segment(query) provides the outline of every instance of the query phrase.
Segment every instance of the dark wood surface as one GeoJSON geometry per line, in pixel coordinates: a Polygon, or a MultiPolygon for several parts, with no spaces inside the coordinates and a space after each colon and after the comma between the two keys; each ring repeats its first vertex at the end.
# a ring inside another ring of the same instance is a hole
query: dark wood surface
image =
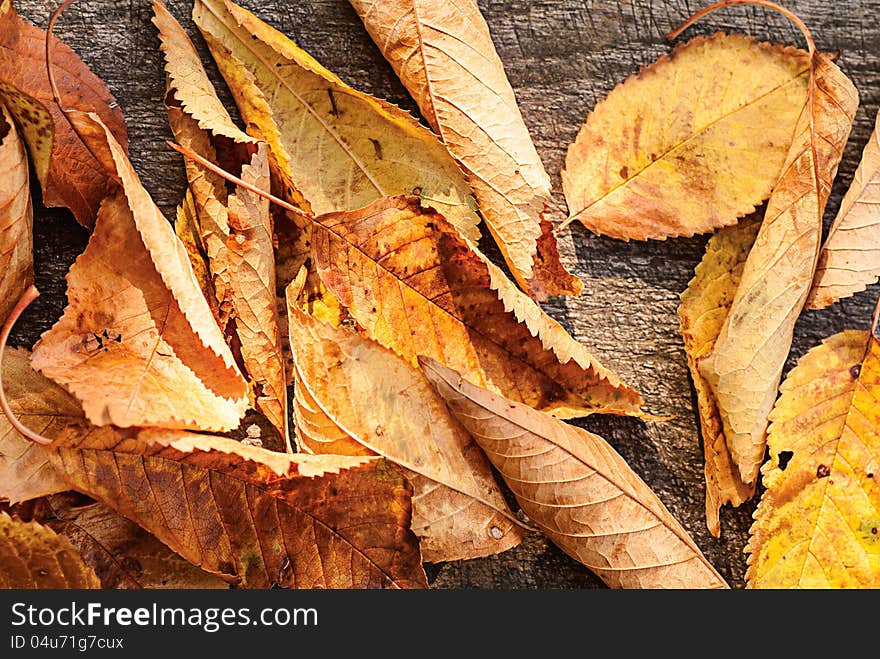
{"type": "MultiPolygon", "coordinates": [[[[741,589],[746,566],[745,548],[755,500],[737,509],[723,508],[721,538],[712,538],[705,526],[701,439],[676,314],[678,299],[702,254],[707,237],[644,243],[626,243],[594,236],[578,225],[559,236],[564,263],[584,281],[584,293],[576,299],[553,299],[544,307],[631,385],[640,390],[651,412],[675,416],[671,422],[650,424],[602,415],[579,422],[606,438],[657,493],[732,587],[741,589]]],[[[481,0],[481,6],[539,152],[556,187],[559,204],[564,207],[559,180],[566,149],[594,104],[617,84],[671,49],[664,35],[702,5],[694,0],[579,1],[567,0],[481,0]]],[[[181,159],[163,143],[171,137],[162,103],[165,76],[148,0],[82,0],[66,11],[57,32],[105,80],[127,116],[133,162],[150,194],[170,218],[186,184],[181,159]]],[[[415,111],[415,107],[345,0],[243,0],[242,4],[292,38],[351,85],[415,111]]],[[[861,92],[861,105],[826,214],[826,228],[836,212],[872,128],[880,96],[880,0],[835,3],[824,0],[801,0],[785,3],[805,20],[821,49],[841,51],[840,64],[861,92]]],[[[602,588],[598,578],[543,539],[533,535],[519,547],[494,557],[427,567],[432,586],[448,588],[602,588]]],[[[29,346],[60,316],[65,302],[65,271],[86,245],[87,235],[66,211],[38,209],[35,230],[36,281],[42,295],[15,330],[12,343],[29,346]]],[[[823,338],[848,327],[867,328],[878,286],[821,312],[807,312],[799,319],[787,368],[823,338]]],[[[734,7],[712,15],[684,36],[723,30],[745,32],[767,40],[803,44],[798,34],[783,17],[752,7],[734,7]]],[[[215,81],[220,80],[189,17],[192,2],[171,0],[168,6],[193,36],[215,81]]],[[[44,27],[55,0],[15,0],[21,15],[44,27]]],[[[233,107],[221,82],[222,97],[233,107]]]]}

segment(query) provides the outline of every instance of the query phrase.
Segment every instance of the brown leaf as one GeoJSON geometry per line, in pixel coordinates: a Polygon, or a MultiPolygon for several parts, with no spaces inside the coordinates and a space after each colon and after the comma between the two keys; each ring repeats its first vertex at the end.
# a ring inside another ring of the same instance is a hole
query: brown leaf
{"type": "Polygon", "coordinates": [[[402,467],[414,486],[412,527],[421,540],[423,561],[434,562],[467,559],[499,553],[519,544],[522,538],[482,452],[470,436],[451,415],[421,373],[397,355],[369,339],[343,329],[337,329],[302,312],[295,304],[296,286],[305,280],[305,272],[289,289],[288,306],[291,345],[296,368],[295,409],[304,408],[295,417],[307,422],[297,426],[300,449],[315,453],[378,454],[402,467]]]}
{"type": "Polygon", "coordinates": [[[67,539],[36,522],[23,522],[12,518],[0,510],[0,589],[100,589],[100,582],[92,569],[88,567],[67,539]]]}
{"type": "Polygon", "coordinates": [[[699,362],[699,371],[708,383],[718,405],[728,448],[745,484],[754,483],[765,453],[767,418],[775,400],[782,370],[790,349],[795,323],[804,305],[812,283],[819,250],[823,213],[858,104],[858,91],[828,56],[817,52],[814,56],[812,77],[814,89],[803,111],[781,176],[768,202],[764,220],[743,269],[739,285],[712,352],[699,362]]]}
{"type": "Polygon", "coordinates": [[[200,225],[192,191],[187,188],[184,198],[178,207],[174,224],[175,233],[185,248],[196,279],[203,294],[210,307],[215,318],[219,325],[220,321],[218,304],[210,272],[205,246],[200,233],[200,225]]]}
{"type": "Polygon", "coordinates": [[[875,128],[864,149],[861,160],[820,253],[812,288],[805,306],[809,309],[821,309],[842,298],[851,296],[877,281],[880,271],[880,197],[880,114],[878,114],[875,128]]]}
{"type": "Polygon", "coordinates": [[[559,259],[552,227],[542,226],[544,208],[551,198],[551,183],[532,141],[486,23],[475,0],[451,3],[440,0],[350,0],[372,37],[419,106],[422,114],[467,174],[483,216],[517,282],[526,290],[541,296],[581,293],[580,280],[566,272],[559,259]]]}
{"type": "MultiPolygon", "coordinates": [[[[254,386],[256,408],[266,416],[278,432],[288,450],[292,450],[288,428],[286,380],[276,304],[276,283],[272,225],[268,201],[242,188],[227,197],[225,180],[187,158],[187,173],[197,209],[201,241],[205,248],[220,309],[226,312],[219,315],[224,328],[237,339],[244,367],[254,386]]],[[[268,192],[270,185],[266,147],[238,129],[219,100],[193,45],[182,28],[160,0],[153,0],[154,22],[158,28],[166,63],[169,118],[177,140],[212,161],[221,153],[238,168],[244,181],[268,192]]]]}
{"type": "MultiPolygon", "coordinates": [[[[68,305],[61,320],[40,339],[33,352],[34,367],[69,390],[82,402],[87,418],[97,425],[185,427],[222,430],[235,429],[247,406],[246,387],[192,271],[186,251],[138,179],[120,146],[106,130],[104,143],[113,157],[123,190],[105,200],[97,225],[86,249],[68,273],[68,305]]],[[[81,120],[101,126],[96,115],[81,115],[81,120]]]]}
{"type": "Polygon", "coordinates": [[[63,495],[49,498],[53,517],[42,522],[67,539],[100,579],[103,589],[225,589],[230,586],[223,580],[202,570],[186,561],[149,533],[103,504],[73,505],[69,498],[63,495]]]}
{"type": "MultiPolygon", "coordinates": [[[[48,206],[63,206],[69,208],[80,223],[87,227],[93,226],[102,199],[114,188],[111,176],[89,151],[53,99],[46,70],[45,51],[46,32],[19,17],[10,0],[0,0],[0,97],[16,120],[28,145],[43,192],[43,203],[48,206]]],[[[127,133],[122,113],[103,81],[91,72],[74,51],[56,38],[51,37],[51,53],[62,103],[65,109],[96,113],[125,150],[127,143],[127,133]]]]}
{"type": "Polygon", "coordinates": [[[608,586],[619,588],[726,588],[726,584],[685,531],[646,484],[602,438],[550,416],[476,386],[435,360],[420,357],[419,361],[429,381],[448,404],[450,409],[476,440],[499,471],[531,520],[538,524],[551,541],[602,578],[608,586]]]}
{"type": "Polygon", "coordinates": [[[412,489],[401,473],[383,459],[289,455],[244,445],[225,438],[162,430],[122,431],[107,427],[86,433],[69,433],[53,443],[52,462],[74,489],[99,500],[146,529],[188,561],[241,587],[267,588],[273,585],[294,588],[394,588],[427,587],[417,540],[410,530],[412,489]]]}
{"type": "MultiPolygon", "coordinates": [[[[48,439],[54,439],[69,425],[85,425],[82,411],[76,401],[60,387],[34,371],[30,364],[30,356],[27,350],[6,347],[3,356],[3,386],[12,411],[29,428],[48,439]]],[[[49,463],[48,449],[21,436],[9,423],[5,416],[0,415],[0,500],[6,500],[13,504],[66,490],[67,484],[55,471],[49,463]]]]}
{"type": "Polygon", "coordinates": [[[571,215],[595,233],[626,240],[662,239],[673,236],[688,236],[733,224],[767,198],[781,173],[806,95],[810,60],[806,51],[758,42],[747,36],[718,33],[710,37],[695,37],[617,87],[591,112],[567,154],[562,182],[571,215]]]}
{"type": "Polygon", "coordinates": [[[708,384],[701,375],[697,365],[699,360],[711,352],[738,287],[745,262],[760,226],[761,217],[756,214],[742,220],[736,225],[718,230],[707,243],[705,255],[696,268],[695,275],[682,295],[678,311],[688,366],[697,396],[697,404],[705,458],[706,508],[707,527],[716,538],[720,535],[719,508],[727,502],[736,507],[754,495],[755,484],[747,485],[743,483],[727,447],[718,409],[708,384]]]}
{"type": "Polygon", "coordinates": [[[420,207],[417,198],[383,199],[359,211],[329,214],[316,218],[312,241],[313,259],[323,282],[366,332],[369,337],[413,363],[420,353],[437,359],[482,385],[539,409],[570,418],[596,412],[638,414],[642,398],[609,371],[534,302],[507,280],[498,268],[476,253],[438,212],[420,207]]]}
{"type": "Polygon", "coordinates": [[[32,253],[33,231],[32,227],[33,215],[30,193],[27,155],[12,118],[0,101],[0,322],[4,321],[26,288],[33,283],[33,257],[32,253]]]}

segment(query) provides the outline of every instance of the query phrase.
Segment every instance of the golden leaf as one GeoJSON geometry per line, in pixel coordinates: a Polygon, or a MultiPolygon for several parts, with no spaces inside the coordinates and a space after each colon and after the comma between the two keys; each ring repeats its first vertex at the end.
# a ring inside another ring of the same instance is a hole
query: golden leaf
{"type": "MultiPolygon", "coordinates": [[[[105,143],[114,160],[123,190],[105,200],[89,245],[68,273],[68,305],[62,318],[40,339],[31,358],[36,369],[66,388],[82,402],[86,417],[96,425],[184,427],[219,430],[235,429],[247,406],[247,388],[196,280],[185,249],[142,185],[121,148],[105,129],[105,143]]],[[[81,115],[79,119],[100,128],[100,120],[94,115],[81,115]]]]}
{"type": "Polygon", "coordinates": [[[4,321],[26,288],[33,283],[32,228],[33,214],[29,186],[28,161],[24,146],[8,111],[0,101],[0,322],[4,321]]]}
{"type": "Polygon", "coordinates": [[[754,483],[765,452],[767,417],[775,401],[784,363],[790,349],[794,327],[811,287],[818,255],[823,213],[858,103],[858,91],[827,55],[815,53],[812,76],[814,90],[803,109],[784,169],[768,202],[764,220],[743,269],[739,285],[712,352],[699,362],[699,370],[709,385],[718,405],[728,448],[744,483],[754,483]]]}
{"type": "Polygon", "coordinates": [[[427,378],[498,469],[526,513],[558,547],[590,569],[609,586],[619,588],[726,588],[724,581],[702,554],[695,543],[650,489],[614,450],[600,437],[477,386],[433,359],[419,358],[427,378]]]}
{"type": "Polygon", "coordinates": [[[0,510],[0,589],[100,589],[100,582],[92,569],[88,567],[67,539],[36,522],[24,522],[12,518],[0,510]]]}
{"type": "Polygon", "coordinates": [[[506,279],[501,271],[476,252],[436,210],[422,208],[417,198],[392,198],[379,201],[359,211],[329,214],[316,218],[312,243],[313,260],[323,282],[371,338],[414,364],[418,354],[434,357],[478,383],[533,407],[567,417],[581,416],[594,412],[639,414],[642,398],[610,372],[535,303],[506,279]]]}
{"type": "Polygon", "coordinates": [[[861,160],[820,253],[812,289],[805,306],[810,309],[821,309],[842,298],[851,296],[877,281],[880,271],[880,197],[880,113],[877,122],[862,155],[861,160]]]}
{"type": "Polygon", "coordinates": [[[411,517],[411,485],[385,460],[359,457],[288,455],[241,444],[233,440],[178,431],[147,430],[123,432],[113,428],[99,428],[87,433],[68,433],[52,443],[52,463],[74,489],[99,500],[140,525],[193,564],[242,587],[267,588],[273,585],[294,588],[394,588],[427,587],[417,540],[409,529],[411,517]]]}
{"type": "Polygon", "coordinates": [[[755,484],[747,485],[743,483],[728,451],[717,406],[708,384],[701,375],[697,365],[699,360],[712,351],[740,281],[743,267],[761,223],[761,218],[757,214],[741,220],[737,225],[720,229],[707,243],[705,255],[696,268],[695,275],[682,295],[678,312],[688,366],[697,396],[697,404],[705,456],[706,510],[707,526],[714,537],[720,536],[719,508],[727,502],[736,507],[754,495],[755,484]]]}
{"type": "Polygon", "coordinates": [[[486,223],[517,282],[527,291],[541,296],[581,293],[580,280],[566,272],[559,259],[551,223],[542,227],[542,215],[551,198],[551,182],[532,141],[483,16],[475,0],[451,3],[440,0],[350,0],[372,37],[419,106],[422,114],[467,174],[486,223]]]}
{"type": "Polygon", "coordinates": [[[568,152],[562,182],[570,214],[595,233],[625,240],[663,239],[674,236],[690,236],[734,223],[768,197],[783,169],[807,93],[810,63],[807,52],[793,48],[756,42],[750,37],[718,33],[710,37],[695,37],[617,87],[591,112],[568,152]]]}
{"type": "Polygon", "coordinates": [[[403,467],[414,488],[412,529],[421,539],[423,561],[434,562],[467,559],[499,553],[517,545],[522,538],[484,456],[471,437],[451,415],[421,373],[397,355],[369,339],[343,329],[337,329],[300,311],[294,303],[296,281],[289,290],[288,306],[291,345],[296,369],[295,405],[302,410],[294,417],[307,422],[297,426],[300,448],[313,453],[378,454],[403,467]]]}
{"type": "Polygon", "coordinates": [[[747,549],[750,555],[746,578],[750,588],[880,588],[880,413],[877,402],[880,397],[880,342],[866,331],[847,330],[829,338],[802,357],[781,386],[781,395],[772,412],[768,440],[770,457],[761,470],[765,491],[756,512],[747,549]]]}

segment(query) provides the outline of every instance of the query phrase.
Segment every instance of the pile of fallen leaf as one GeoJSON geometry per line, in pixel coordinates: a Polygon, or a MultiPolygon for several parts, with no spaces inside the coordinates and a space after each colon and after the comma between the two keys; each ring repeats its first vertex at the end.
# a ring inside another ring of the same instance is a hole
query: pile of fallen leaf
{"type": "MultiPolygon", "coordinates": [[[[727,584],[650,488],[602,438],[565,421],[593,414],[618,414],[663,424],[642,409],[642,399],[551,318],[537,302],[582,292],[579,280],[564,269],[556,247],[550,185],[475,0],[350,1],[433,130],[395,106],[351,88],[286,37],[229,0],[195,0],[192,16],[235,100],[242,130],[219,98],[187,33],[159,0],[152,3],[166,75],[165,109],[187,172],[188,189],[172,223],[160,213],[127,157],[125,120],[104,83],[62,42],[17,16],[10,0],[0,0],[0,320],[7,319],[1,343],[33,297],[31,172],[37,176],[46,205],[67,207],[92,236],[67,276],[67,308],[31,350],[3,347],[3,409],[0,438],[0,587],[427,587],[423,563],[472,559],[508,550],[539,532],[614,588],[719,588],[727,584]],[[489,233],[505,263],[491,261],[477,246],[489,233]]],[[[862,290],[880,276],[880,148],[876,132],[825,243],[821,245],[823,213],[858,103],[858,93],[829,54],[817,51],[806,27],[783,7],[758,1],[790,17],[805,32],[807,51],[724,33],[692,39],[617,87],[593,109],[568,153],[562,182],[570,217],[596,233],[626,240],[663,239],[715,231],[680,305],[681,329],[697,396],[706,462],[706,523],[717,537],[722,504],[740,505],[764,485],[748,548],[751,587],[880,586],[880,344],[871,332],[845,331],[811,350],[779,387],[798,314],[862,290]]]]}

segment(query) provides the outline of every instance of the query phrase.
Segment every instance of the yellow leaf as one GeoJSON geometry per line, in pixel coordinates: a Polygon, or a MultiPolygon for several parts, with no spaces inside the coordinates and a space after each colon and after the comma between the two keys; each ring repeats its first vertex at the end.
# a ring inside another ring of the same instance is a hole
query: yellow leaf
{"type": "Polygon", "coordinates": [[[743,269],[739,286],[712,352],[699,362],[700,373],[708,383],[718,405],[728,448],[744,483],[754,483],[765,452],[767,417],[775,401],[784,363],[790,350],[795,323],[804,305],[812,283],[818,255],[823,213],[858,104],[858,91],[826,54],[814,53],[812,77],[814,90],[803,110],[781,175],[768,202],[764,220],[743,269]]]}
{"type": "Polygon", "coordinates": [[[479,238],[472,194],[458,165],[439,141],[407,112],[349,87],[282,34],[231,2],[220,0],[197,0],[192,14],[232,92],[251,133],[268,142],[274,168],[279,172],[288,194],[299,190],[315,213],[358,209],[381,197],[414,193],[443,213],[467,238],[475,241],[479,238]]]}
{"type": "Polygon", "coordinates": [[[88,567],[67,539],[36,522],[23,522],[12,518],[0,510],[0,589],[100,589],[100,582],[92,569],[88,567]]]}
{"type": "Polygon", "coordinates": [[[880,191],[880,113],[877,122],[862,155],[861,160],[820,253],[812,290],[806,304],[808,309],[821,309],[842,298],[851,296],[877,281],[880,269],[880,191]]]}
{"type": "Polygon", "coordinates": [[[720,229],[707,243],[705,255],[695,271],[695,275],[682,295],[678,312],[688,365],[697,395],[697,403],[705,457],[706,508],[707,527],[716,538],[720,535],[719,508],[727,502],[736,507],[754,495],[755,486],[743,483],[728,451],[717,406],[708,384],[701,375],[697,366],[698,361],[712,351],[740,281],[743,267],[761,223],[761,216],[755,215],[743,219],[736,225],[720,229]]]}
{"type": "Polygon", "coordinates": [[[770,458],[761,471],[766,488],[756,512],[747,549],[749,553],[748,586],[754,588],[880,588],[880,407],[880,342],[866,331],[847,330],[829,338],[802,357],[783,383],[780,397],[772,412],[768,440],[770,458]]]}
{"type": "MultiPolygon", "coordinates": [[[[68,305],[62,318],[37,342],[32,359],[35,369],[64,386],[81,401],[87,418],[96,425],[147,426],[225,430],[235,428],[247,407],[247,387],[196,280],[185,249],[142,185],[122,149],[105,129],[105,144],[113,158],[123,188],[103,202],[98,223],[87,247],[68,274],[68,305]]],[[[80,115],[81,121],[100,129],[100,120],[94,115],[80,115]]]]}
{"type": "Polygon", "coordinates": [[[26,288],[33,283],[32,228],[33,214],[30,193],[27,155],[12,118],[5,106],[0,101],[0,322],[4,321],[26,288]]]}
{"type": "Polygon", "coordinates": [[[471,437],[451,415],[419,371],[391,351],[348,330],[334,328],[302,312],[294,305],[294,283],[288,299],[291,344],[296,370],[296,418],[306,422],[297,426],[300,447],[313,453],[378,454],[403,467],[414,488],[412,529],[420,537],[423,560],[433,562],[467,559],[499,553],[517,545],[522,538],[484,456],[471,437]]]}
{"type": "Polygon", "coordinates": [[[620,588],[727,588],[724,581],[702,554],[699,548],[651,490],[604,439],[548,415],[473,385],[456,372],[431,359],[419,358],[427,378],[498,469],[526,513],[558,547],[593,571],[609,586],[620,588]]]}
{"type": "Polygon", "coordinates": [[[560,262],[551,228],[541,227],[542,215],[551,198],[551,183],[523,120],[515,96],[477,3],[473,0],[451,3],[440,0],[350,0],[372,37],[420,107],[421,113],[464,169],[488,227],[517,282],[532,294],[540,291],[542,296],[580,293],[580,281],[565,271],[560,262]]]}
{"type": "Polygon", "coordinates": [[[692,235],[735,223],[768,197],[782,171],[807,94],[810,60],[806,51],[758,42],[746,36],[718,33],[710,37],[695,37],[617,87],[591,112],[567,154],[562,182],[570,214],[593,232],[615,238],[643,240],[692,235]]]}
{"type": "Polygon", "coordinates": [[[642,398],[602,365],[529,297],[517,289],[497,268],[476,252],[439,213],[421,207],[417,198],[382,199],[363,209],[347,213],[333,213],[315,218],[311,253],[322,281],[371,338],[414,364],[418,355],[432,356],[478,383],[538,409],[569,417],[601,412],[638,415],[642,398]]]}

